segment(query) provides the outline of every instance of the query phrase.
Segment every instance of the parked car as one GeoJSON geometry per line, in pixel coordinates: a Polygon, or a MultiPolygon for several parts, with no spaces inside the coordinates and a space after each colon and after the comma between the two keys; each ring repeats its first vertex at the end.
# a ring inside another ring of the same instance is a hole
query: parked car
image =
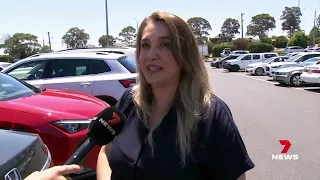
{"type": "Polygon", "coordinates": [[[311,65],[320,64],[320,57],[314,57],[316,58],[311,58],[301,63],[296,67],[292,67],[282,68],[279,69],[274,72],[273,80],[281,84],[287,84],[291,86],[296,87],[300,86],[304,83],[303,82],[300,77],[300,76],[305,68],[311,65]]]}
{"type": "Polygon", "coordinates": [[[130,59],[123,54],[94,52],[85,52],[83,53],[48,53],[35,55],[22,60],[15,63],[6,68],[2,72],[10,75],[20,80],[23,80],[33,85],[42,90],[50,88],[51,89],[67,90],[89,94],[103,100],[111,105],[115,105],[125,90],[136,82],[137,73],[136,72],[136,64],[130,59]]]}
{"type": "MultiPolygon", "coordinates": [[[[39,134],[41,138],[48,147],[52,154],[53,162],[57,165],[64,164],[67,159],[74,153],[78,146],[86,136],[87,131],[86,129],[93,117],[109,106],[106,102],[87,94],[60,90],[55,90],[51,89],[41,90],[23,81],[20,81],[6,74],[0,73],[0,128],[39,134]]],[[[86,165],[91,168],[95,168],[96,164],[97,156],[99,149],[97,148],[87,156],[86,165]]]]}
{"type": "Polygon", "coordinates": [[[268,76],[273,77],[274,75],[274,71],[278,70],[280,68],[290,67],[294,67],[298,66],[298,64],[303,62],[311,58],[316,57],[320,57],[320,52],[303,52],[305,53],[300,53],[297,55],[291,57],[287,60],[283,62],[271,63],[273,64],[267,65],[266,69],[267,73],[268,76]]]}
{"type": "Polygon", "coordinates": [[[136,48],[130,47],[109,47],[107,48],[83,48],[73,49],[69,49],[58,51],[58,53],[73,53],[90,52],[97,52],[112,53],[123,54],[127,56],[127,57],[135,62],[136,56],[135,58],[136,52],[136,48]]]}
{"type": "Polygon", "coordinates": [[[318,65],[312,65],[304,68],[303,72],[300,76],[300,79],[304,82],[314,84],[318,84],[319,86],[320,82],[320,64],[316,64],[318,65]]]}
{"type": "Polygon", "coordinates": [[[0,150],[1,154],[0,163],[0,179],[9,180],[15,180],[19,177],[23,179],[33,172],[36,171],[41,171],[53,166],[54,165],[52,161],[50,152],[39,136],[36,134],[7,130],[0,129],[0,150]]]}
{"type": "Polygon", "coordinates": [[[241,55],[242,54],[234,54],[230,55],[220,60],[212,61],[211,63],[211,67],[221,68],[226,61],[229,60],[235,59],[241,55]]]}
{"type": "Polygon", "coordinates": [[[306,52],[308,51],[303,48],[299,46],[291,46],[286,48],[285,47],[284,52],[285,54],[289,53],[298,52],[306,52]]]}
{"type": "Polygon", "coordinates": [[[266,74],[266,66],[270,64],[278,62],[282,62],[288,59],[290,57],[286,56],[280,56],[276,57],[272,57],[268,59],[263,60],[262,62],[250,64],[246,67],[245,72],[249,73],[251,75],[256,75],[261,76],[266,74]]]}
{"type": "Polygon", "coordinates": [[[231,49],[229,48],[224,48],[224,49],[220,54],[220,56],[224,58],[225,57],[229,56],[231,53],[231,49]]]}
{"type": "Polygon", "coordinates": [[[291,57],[296,55],[300,53],[295,52],[297,53],[287,53],[285,56],[291,57]]]}
{"type": "Polygon", "coordinates": [[[272,57],[276,57],[280,56],[276,53],[269,52],[271,53],[256,53],[244,54],[233,60],[227,60],[223,68],[227,69],[232,72],[236,72],[240,70],[245,70],[245,69],[249,64],[261,62],[266,59],[268,59],[272,57]]]}
{"type": "Polygon", "coordinates": [[[8,62],[0,62],[0,71],[9,66],[10,65],[12,64],[8,62]]]}

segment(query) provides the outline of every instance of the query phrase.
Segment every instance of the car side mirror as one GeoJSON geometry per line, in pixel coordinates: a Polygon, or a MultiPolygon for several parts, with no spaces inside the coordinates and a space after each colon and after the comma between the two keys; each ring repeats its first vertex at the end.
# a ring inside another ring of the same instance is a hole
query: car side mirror
{"type": "Polygon", "coordinates": [[[11,170],[4,176],[4,180],[22,180],[21,176],[19,172],[16,168],[15,168],[11,170]]]}

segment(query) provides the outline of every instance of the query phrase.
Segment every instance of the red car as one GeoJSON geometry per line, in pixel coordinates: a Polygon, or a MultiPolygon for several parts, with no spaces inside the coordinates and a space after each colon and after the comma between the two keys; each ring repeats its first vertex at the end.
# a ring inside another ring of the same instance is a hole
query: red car
{"type": "MultiPolygon", "coordinates": [[[[49,89],[42,91],[24,82],[18,80],[10,76],[0,73],[0,129],[9,129],[39,134],[40,136],[51,152],[53,161],[55,165],[64,164],[67,159],[74,153],[78,146],[84,139],[86,137],[87,127],[91,119],[105,108],[110,107],[105,102],[92,96],[84,94],[58,90],[53,90],[49,89]]],[[[89,168],[95,169],[99,148],[95,147],[88,155],[84,165],[89,168]]]]}

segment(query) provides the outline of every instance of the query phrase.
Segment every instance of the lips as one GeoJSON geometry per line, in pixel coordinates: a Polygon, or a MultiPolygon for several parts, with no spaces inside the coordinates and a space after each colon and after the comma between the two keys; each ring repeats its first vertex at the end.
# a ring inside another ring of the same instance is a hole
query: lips
{"type": "Polygon", "coordinates": [[[163,68],[161,66],[152,64],[151,65],[147,65],[147,67],[148,71],[153,72],[158,72],[162,70],[163,68]]]}

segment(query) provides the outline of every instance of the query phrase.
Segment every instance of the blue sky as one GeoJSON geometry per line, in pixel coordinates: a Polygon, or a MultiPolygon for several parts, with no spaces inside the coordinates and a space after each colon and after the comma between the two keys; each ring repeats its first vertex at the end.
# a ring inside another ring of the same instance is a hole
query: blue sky
{"type": "MultiPolygon", "coordinates": [[[[51,32],[53,50],[59,50],[65,48],[61,42],[61,38],[70,27],[79,27],[84,29],[90,36],[89,44],[98,45],[98,38],[102,35],[106,33],[105,0],[40,0],[0,0],[1,7],[0,14],[0,38],[5,34],[13,34],[17,32],[30,33],[37,35],[41,44],[44,38],[46,45],[48,42],[48,38],[46,32],[51,32]]],[[[237,18],[240,22],[240,14],[244,11],[244,26],[246,27],[250,22],[252,16],[261,13],[268,13],[276,18],[276,28],[268,34],[275,35],[286,34],[281,31],[281,22],[279,18],[285,6],[298,6],[298,0],[201,0],[108,0],[109,28],[110,35],[117,36],[124,27],[130,25],[136,28],[136,23],[155,11],[166,11],[174,13],[186,20],[191,17],[198,16],[202,17],[208,20],[212,27],[211,36],[216,36],[220,31],[221,26],[226,18],[237,18]]],[[[316,8],[320,15],[320,0],[301,0],[300,5],[303,14],[301,26],[308,34],[313,25],[314,12],[316,8]]]]}

